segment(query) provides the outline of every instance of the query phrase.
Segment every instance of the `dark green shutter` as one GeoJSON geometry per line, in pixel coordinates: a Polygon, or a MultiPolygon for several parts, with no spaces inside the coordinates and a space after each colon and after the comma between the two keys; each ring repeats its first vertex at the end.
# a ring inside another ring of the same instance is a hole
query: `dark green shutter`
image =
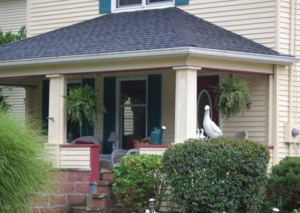
{"type": "Polygon", "coordinates": [[[154,127],[161,128],[161,110],[162,106],[161,105],[162,97],[161,93],[162,87],[162,76],[160,75],[149,75],[148,78],[148,111],[147,116],[148,114],[147,132],[149,137],[154,127]]]}
{"type": "MultiPolygon", "coordinates": [[[[94,136],[94,126],[90,125],[87,119],[83,119],[82,123],[81,132],[81,137],[84,136],[94,136]]],[[[93,78],[89,78],[87,79],[82,79],[82,84],[83,86],[88,85],[94,89],[95,89],[95,79],[93,78]]]]}
{"type": "Polygon", "coordinates": [[[189,0],[175,0],[175,5],[185,5],[189,4],[189,0]]]}
{"type": "Polygon", "coordinates": [[[42,86],[42,127],[43,133],[47,134],[48,132],[48,125],[49,107],[49,80],[44,80],[42,86]]]}
{"type": "Polygon", "coordinates": [[[111,154],[112,150],[112,143],[107,141],[110,135],[110,133],[115,131],[115,127],[116,117],[115,118],[116,112],[116,78],[114,77],[107,77],[105,78],[104,79],[104,106],[106,110],[108,112],[103,114],[103,153],[106,154],[111,154]]]}
{"type": "Polygon", "coordinates": [[[99,11],[101,14],[106,13],[110,13],[111,11],[111,0],[99,0],[99,11]]]}

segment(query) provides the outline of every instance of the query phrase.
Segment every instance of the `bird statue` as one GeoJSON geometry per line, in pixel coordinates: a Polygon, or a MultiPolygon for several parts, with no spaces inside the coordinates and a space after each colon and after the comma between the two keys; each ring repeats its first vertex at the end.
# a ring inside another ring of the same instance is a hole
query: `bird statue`
{"type": "Polygon", "coordinates": [[[197,139],[204,140],[202,139],[206,139],[206,137],[204,135],[204,131],[201,127],[200,131],[198,127],[196,133],[197,131],[197,139]]]}
{"type": "Polygon", "coordinates": [[[222,131],[211,119],[209,114],[210,112],[210,106],[206,105],[204,109],[205,111],[203,123],[203,127],[206,134],[211,138],[216,138],[222,136],[222,131]]]}

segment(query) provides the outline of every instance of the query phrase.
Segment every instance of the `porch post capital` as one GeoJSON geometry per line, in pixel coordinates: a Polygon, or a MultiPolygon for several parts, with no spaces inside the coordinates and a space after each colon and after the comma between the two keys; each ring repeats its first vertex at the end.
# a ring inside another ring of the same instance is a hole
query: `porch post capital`
{"type": "Polygon", "coordinates": [[[65,76],[58,74],[52,74],[50,75],[46,75],[46,78],[51,78],[49,79],[54,78],[62,78],[65,76]]]}
{"type": "Polygon", "coordinates": [[[183,66],[173,67],[173,69],[177,71],[192,70],[197,71],[203,69],[201,67],[193,66],[185,65],[187,66],[183,66]]]}

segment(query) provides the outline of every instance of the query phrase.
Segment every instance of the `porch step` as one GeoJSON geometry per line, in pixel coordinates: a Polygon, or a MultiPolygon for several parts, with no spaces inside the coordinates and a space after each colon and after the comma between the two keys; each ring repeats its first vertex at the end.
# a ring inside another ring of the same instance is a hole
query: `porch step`
{"type": "Polygon", "coordinates": [[[111,198],[109,197],[107,193],[101,193],[99,194],[94,194],[86,195],[86,206],[89,207],[102,207],[106,209],[109,209],[111,207],[110,202],[111,198]]]}
{"type": "Polygon", "coordinates": [[[97,213],[101,212],[106,213],[110,211],[106,211],[108,210],[102,207],[93,207],[79,206],[75,206],[77,207],[72,207],[72,208],[71,212],[74,213],[94,213],[98,212],[97,213]]]}
{"type": "Polygon", "coordinates": [[[85,198],[86,202],[86,206],[79,206],[73,207],[71,212],[74,213],[92,213],[96,212],[111,213],[115,213],[118,211],[113,207],[115,207],[116,201],[114,194],[113,196],[112,186],[114,178],[114,176],[113,171],[106,171],[104,172],[100,172],[100,180],[97,182],[90,183],[90,194],[87,194],[85,198]]]}
{"type": "Polygon", "coordinates": [[[113,182],[111,181],[99,181],[97,182],[91,183],[90,186],[90,194],[93,194],[106,193],[110,196],[113,196],[112,187],[113,182]]]}
{"type": "Polygon", "coordinates": [[[100,181],[104,181],[113,182],[114,180],[114,175],[113,171],[108,171],[104,172],[100,172],[99,179],[100,177],[100,181]]]}

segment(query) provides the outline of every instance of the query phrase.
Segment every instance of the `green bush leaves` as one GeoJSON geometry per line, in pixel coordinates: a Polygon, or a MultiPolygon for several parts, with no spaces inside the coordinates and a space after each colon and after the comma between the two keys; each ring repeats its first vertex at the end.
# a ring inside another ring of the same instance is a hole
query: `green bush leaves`
{"type": "Polygon", "coordinates": [[[273,167],[270,177],[268,181],[267,190],[267,200],[269,201],[269,205],[276,206],[280,208],[283,213],[287,213],[292,212],[293,209],[300,209],[300,157],[286,157],[277,165],[273,167]]]}
{"type": "Polygon", "coordinates": [[[163,167],[161,163],[162,157],[157,155],[140,155],[134,154],[121,159],[121,161],[114,169],[115,180],[113,186],[113,190],[115,194],[118,201],[118,207],[123,208],[128,207],[140,210],[140,212],[144,212],[148,207],[148,200],[151,198],[155,198],[157,201],[157,208],[159,209],[163,198],[164,198],[166,187],[163,174],[163,167]]]}
{"type": "Polygon", "coordinates": [[[181,144],[174,145],[167,150],[163,157],[163,164],[165,169],[167,182],[172,188],[171,199],[173,203],[185,212],[190,213],[218,213],[222,212],[231,213],[254,213],[259,212],[262,194],[267,180],[267,166],[269,159],[269,152],[264,146],[257,143],[246,140],[242,140],[231,138],[215,138],[208,141],[189,140],[181,144]]]}

